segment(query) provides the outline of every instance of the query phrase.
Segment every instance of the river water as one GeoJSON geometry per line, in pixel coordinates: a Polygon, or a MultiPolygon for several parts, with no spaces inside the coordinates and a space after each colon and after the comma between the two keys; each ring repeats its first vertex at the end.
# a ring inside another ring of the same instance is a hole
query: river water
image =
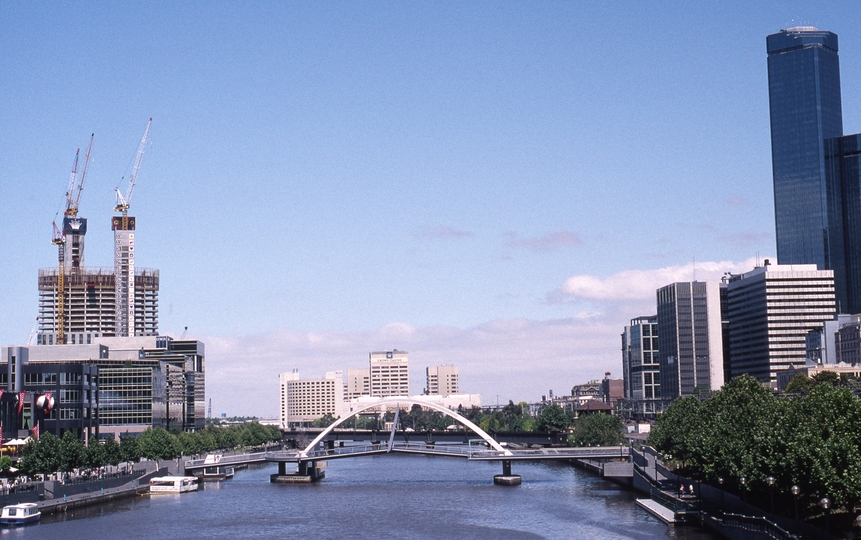
{"type": "Polygon", "coordinates": [[[87,539],[188,538],[295,538],[514,539],[564,538],[601,539],[659,539],[700,540],[716,538],[698,529],[687,527],[668,527],[635,505],[635,493],[563,463],[513,463],[513,473],[523,475],[523,484],[516,487],[493,486],[492,476],[501,472],[501,464],[442,457],[387,455],[329,461],[326,478],[314,485],[281,485],[269,483],[269,474],[276,472],[276,465],[261,465],[237,472],[232,480],[204,484],[198,492],[176,495],[142,496],[53,516],[43,516],[42,523],[15,529],[0,529],[1,538],[87,539]]]}

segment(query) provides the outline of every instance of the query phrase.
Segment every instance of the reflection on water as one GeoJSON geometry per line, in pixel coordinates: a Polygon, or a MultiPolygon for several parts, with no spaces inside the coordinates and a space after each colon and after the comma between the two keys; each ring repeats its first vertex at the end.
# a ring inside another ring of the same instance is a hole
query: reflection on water
{"type": "Polygon", "coordinates": [[[276,470],[275,465],[260,465],[238,472],[231,481],[204,483],[198,492],[176,495],[142,496],[45,517],[39,525],[1,532],[5,538],[61,538],[274,538],[294,534],[318,538],[464,538],[468,539],[511,538],[516,539],[561,538],[636,539],[667,538],[693,540],[716,538],[692,527],[668,527],[634,505],[635,494],[571,466],[558,463],[514,463],[514,472],[523,476],[523,485],[516,487],[493,486],[492,476],[501,472],[501,464],[468,461],[456,458],[390,455],[329,461],[326,478],[316,485],[270,485],[268,476],[276,470]]]}

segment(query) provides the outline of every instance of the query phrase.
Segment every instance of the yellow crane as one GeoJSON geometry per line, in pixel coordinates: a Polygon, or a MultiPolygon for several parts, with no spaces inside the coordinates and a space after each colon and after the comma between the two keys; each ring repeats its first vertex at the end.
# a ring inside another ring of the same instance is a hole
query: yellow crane
{"type": "Polygon", "coordinates": [[[66,222],[77,216],[82,192],[90,158],[94,135],[92,133],[86,153],[80,179],[78,175],[78,168],[80,148],[77,149],[65,196],[66,200],[66,208],[64,212],[64,220],[62,229],[57,226],[56,221],[52,222],[53,227],[52,244],[58,246],[57,304],[57,344],[65,344],[65,245],[66,241],[65,234],[66,222]]]}

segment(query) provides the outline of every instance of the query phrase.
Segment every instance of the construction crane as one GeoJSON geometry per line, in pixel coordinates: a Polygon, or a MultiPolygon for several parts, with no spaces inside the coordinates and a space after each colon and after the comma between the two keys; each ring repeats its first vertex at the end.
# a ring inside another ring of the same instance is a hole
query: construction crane
{"type": "Polygon", "coordinates": [[[64,212],[64,217],[63,229],[57,226],[56,221],[52,222],[53,229],[52,244],[58,246],[57,304],[57,344],[65,344],[65,246],[66,242],[65,231],[65,219],[73,218],[77,216],[91,153],[94,136],[92,133],[85,157],[85,162],[79,179],[78,176],[78,168],[80,148],[77,149],[66,192],[66,208],[64,212]]]}
{"type": "Polygon", "coordinates": [[[27,346],[32,346],[33,344],[38,331],[38,325],[39,321],[38,317],[37,317],[27,339],[27,346]]]}
{"type": "Polygon", "coordinates": [[[132,170],[130,176],[128,186],[124,197],[119,188],[120,187],[116,187],[117,204],[113,211],[121,212],[123,217],[123,230],[127,229],[128,221],[128,211],[136,181],[136,178],[140,168],[142,159],[145,149],[152,120],[152,118],[150,118],[142,138],[140,142],[132,170]]]}
{"type": "Polygon", "coordinates": [[[129,217],[128,212],[137,178],[148,139],[152,118],[150,118],[140,142],[131,172],[127,189],[124,196],[118,186],[116,190],[117,203],[114,210],[121,213],[120,217],[115,216],[112,220],[112,227],[114,231],[114,253],[116,313],[115,332],[118,337],[135,335],[135,281],[134,258],[134,217],[129,217]]]}
{"type": "Polygon", "coordinates": [[[90,160],[94,134],[91,134],[91,138],[86,152],[85,159],[79,180],[77,177],[77,169],[79,153],[80,149],[78,149],[66,193],[66,208],[64,215],[68,217],[75,217],[78,213],[79,205],[90,160]]]}

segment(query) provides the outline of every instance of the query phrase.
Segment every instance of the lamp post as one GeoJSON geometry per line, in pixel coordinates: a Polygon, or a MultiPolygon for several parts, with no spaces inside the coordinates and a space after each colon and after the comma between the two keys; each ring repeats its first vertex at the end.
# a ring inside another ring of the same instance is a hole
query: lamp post
{"type": "Polygon", "coordinates": [[[773,487],[776,481],[773,476],[767,477],[767,481],[769,488],[770,502],[771,512],[773,515],[775,511],[774,504],[774,491],[773,487]]]}
{"type": "Polygon", "coordinates": [[[793,496],[794,500],[795,519],[798,520],[799,516],[798,500],[798,496],[800,493],[800,487],[797,485],[793,485],[790,490],[793,496]]]}
{"type": "Polygon", "coordinates": [[[825,511],[825,532],[827,536],[829,533],[829,527],[830,509],[831,501],[827,498],[822,498],[820,501],[820,505],[825,511]]]}
{"type": "Polygon", "coordinates": [[[724,480],[721,476],[717,479],[719,486],[719,487],[721,494],[721,509],[720,507],[721,512],[724,512],[724,492],[723,488],[724,480]]]}
{"type": "Polygon", "coordinates": [[[743,476],[739,478],[740,489],[742,496],[742,500],[745,504],[746,502],[746,478],[743,476]]]}

